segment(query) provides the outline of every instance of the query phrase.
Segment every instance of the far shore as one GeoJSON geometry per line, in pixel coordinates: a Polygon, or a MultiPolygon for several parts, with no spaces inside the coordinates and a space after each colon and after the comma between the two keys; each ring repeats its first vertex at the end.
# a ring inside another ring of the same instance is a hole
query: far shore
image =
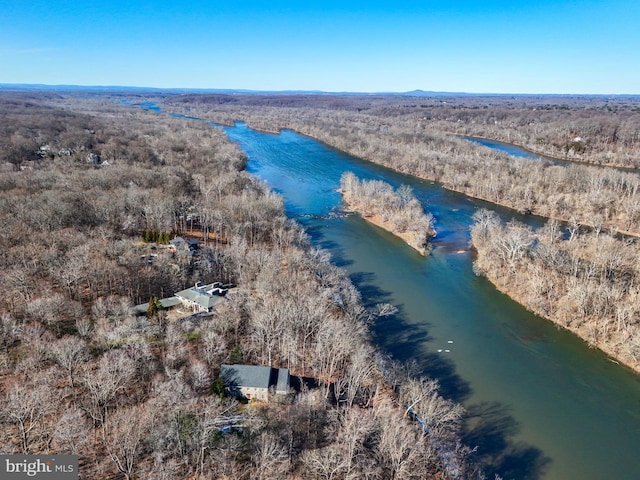
{"type": "Polygon", "coordinates": [[[486,140],[503,144],[504,145],[519,148],[531,154],[547,158],[551,160],[556,160],[573,164],[606,168],[618,169],[631,172],[638,172],[639,168],[630,165],[615,163],[600,163],[594,160],[588,158],[576,156],[561,156],[540,150],[536,150],[527,146],[507,141],[493,137],[489,137],[475,134],[459,133],[446,130],[442,132],[463,139],[467,138],[481,140],[486,140]]]}
{"type": "MultiPolygon", "coordinates": [[[[525,213],[512,204],[488,198],[474,194],[464,189],[456,188],[441,181],[415,172],[408,172],[401,169],[397,169],[389,165],[366,156],[361,156],[348,150],[341,150],[360,159],[379,165],[381,165],[401,173],[425,180],[439,183],[445,189],[462,194],[470,198],[481,200],[499,206],[511,209],[521,213],[525,213]]],[[[505,142],[494,138],[475,135],[457,133],[450,131],[443,131],[443,133],[458,137],[466,136],[473,138],[489,140],[498,142],[524,149],[534,154],[587,166],[596,166],[628,169],[631,171],[635,170],[624,165],[602,164],[598,164],[581,161],[566,159],[541,152],[536,152],[518,144],[505,142]]],[[[612,230],[618,234],[627,236],[640,238],[640,231],[625,230],[609,223],[600,227],[612,230]]],[[[562,222],[568,223],[571,219],[551,215],[547,212],[534,210],[526,213],[551,220],[556,220],[562,222]]],[[[286,127],[296,133],[313,139],[335,148],[340,149],[340,147],[335,146],[327,140],[323,140],[291,127],[286,127]]],[[[272,133],[277,134],[282,132],[283,128],[271,129],[261,128],[247,124],[252,129],[266,133],[272,133]]],[[[420,247],[412,245],[399,233],[386,226],[376,223],[376,225],[402,238],[416,250],[421,251],[420,247]]],[[[579,225],[590,228],[595,228],[595,226],[582,221],[579,225]]],[[[372,223],[375,223],[369,218],[365,218],[372,223]]]]}

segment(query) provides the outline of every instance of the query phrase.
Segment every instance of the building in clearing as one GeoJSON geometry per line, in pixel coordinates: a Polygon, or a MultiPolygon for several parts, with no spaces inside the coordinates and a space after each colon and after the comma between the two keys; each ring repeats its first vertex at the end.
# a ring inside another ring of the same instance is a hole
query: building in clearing
{"type": "MultiPolygon", "coordinates": [[[[182,304],[181,300],[175,296],[171,297],[165,298],[159,300],[160,305],[167,310],[174,308],[182,304]]],[[[148,310],[149,302],[137,305],[134,308],[134,313],[137,315],[145,315],[148,310]]]]}
{"type": "Polygon", "coordinates": [[[290,373],[288,369],[284,368],[276,368],[265,366],[241,365],[222,365],[220,375],[226,387],[233,395],[237,396],[242,395],[250,400],[268,401],[270,390],[277,395],[285,396],[288,393],[290,384],[290,373]]]}

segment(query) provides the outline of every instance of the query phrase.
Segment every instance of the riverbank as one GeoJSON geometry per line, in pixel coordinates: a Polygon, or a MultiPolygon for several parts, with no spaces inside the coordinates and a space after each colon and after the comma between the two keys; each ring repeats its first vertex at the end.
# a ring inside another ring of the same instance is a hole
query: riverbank
{"type": "Polygon", "coordinates": [[[563,240],[558,227],[548,226],[535,230],[515,222],[503,223],[489,210],[480,210],[473,218],[477,221],[471,228],[472,245],[477,253],[474,263],[474,271],[484,276],[499,290],[533,313],[573,333],[593,348],[597,348],[609,356],[612,361],[623,364],[640,374],[640,327],[635,320],[640,310],[637,291],[634,286],[640,273],[633,263],[640,253],[639,247],[606,234],[574,231],[570,240],[563,240]]]}
{"type": "Polygon", "coordinates": [[[426,256],[429,254],[429,248],[417,238],[413,232],[400,232],[388,221],[383,220],[379,214],[366,214],[362,211],[353,207],[354,203],[352,199],[341,191],[344,202],[346,206],[345,211],[356,213],[360,215],[364,220],[385,230],[402,239],[408,245],[420,253],[421,255],[426,256]]]}
{"type": "MultiPolygon", "coordinates": [[[[474,194],[466,181],[462,181],[455,185],[444,183],[440,180],[418,173],[420,168],[411,168],[412,164],[391,166],[388,159],[393,157],[383,157],[367,152],[356,152],[355,143],[351,143],[346,146],[336,141],[336,139],[325,135],[317,136],[311,132],[288,124],[286,128],[358,157],[415,177],[438,182],[448,189],[468,196],[522,212],[524,210],[506,200],[503,191],[501,195],[502,201],[491,195],[474,194]]],[[[620,340],[608,345],[594,337],[593,333],[586,326],[579,328],[575,325],[552,318],[545,312],[536,308],[534,304],[526,300],[527,292],[518,288],[518,283],[508,279],[501,283],[498,277],[486,276],[498,289],[529,310],[546,319],[570,331],[590,345],[598,348],[638,372],[638,367],[633,365],[633,360],[623,360],[615,350],[616,346],[628,347],[620,340]]],[[[382,216],[376,220],[374,215],[363,214],[363,218],[371,223],[377,220],[380,224],[378,226],[401,238],[391,225],[385,226],[382,221],[382,216]]],[[[554,218],[566,222],[571,219],[536,209],[530,213],[546,218],[554,218]]],[[[501,189],[510,186],[519,187],[518,183],[514,181],[513,185],[504,181],[497,187],[501,189]]],[[[617,232],[633,236],[638,236],[637,232],[626,230],[616,229],[617,232]]],[[[569,199],[564,194],[557,196],[557,201],[565,201],[569,199]]],[[[603,229],[610,227],[611,223],[606,223],[598,226],[603,229]]],[[[552,167],[554,171],[561,172],[560,167],[552,167]]],[[[633,339],[629,337],[626,344],[630,344],[633,339]]],[[[250,122],[253,128],[257,127],[254,122],[250,122]]],[[[585,222],[581,220],[580,224],[588,226],[585,222]]],[[[540,208],[540,203],[535,205],[540,208]]],[[[411,247],[419,251],[415,246],[411,247]]],[[[631,354],[628,358],[633,358],[631,354]]]]}
{"type": "Polygon", "coordinates": [[[499,291],[518,303],[531,312],[553,323],[559,327],[569,331],[581,339],[591,348],[596,348],[606,354],[611,362],[633,371],[633,372],[640,375],[640,362],[629,355],[621,355],[619,348],[622,341],[604,341],[596,339],[589,339],[591,334],[589,325],[585,323],[580,324],[577,326],[563,322],[558,318],[548,315],[540,309],[531,304],[527,299],[524,293],[519,290],[513,288],[514,282],[511,277],[501,278],[496,275],[490,274],[483,272],[483,274],[496,288],[499,291]]]}
{"type": "MultiPolygon", "coordinates": [[[[493,478],[495,473],[512,478],[534,477],[540,480],[595,480],[612,476],[632,480],[628,473],[638,471],[638,460],[619,445],[637,445],[640,430],[633,405],[640,392],[635,375],[609,361],[571,333],[533,315],[474,275],[470,265],[472,255],[455,255],[457,249],[468,244],[468,223],[478,204],[431,183],[402,175],[352,157],[286,129],[281,136],[262,134],[241,124],[227,131],[233,140],[247,149],[250,169],[285,197],[294,215],[298,215],[313,234],[315,243],[329,252],[355,281],[369,307],[384,301],[400,307],[396,315],[374,322],[374,342],[386,353],[398,359],[416,360],[419,371],[440,381],[448,398],[462,400],[470,410],[471,444],[484,444],[485,433],[493,446],[495,442],[495,425],[518,426],[499,431],[497,449],[479,449],[478,455],[494,465],[486,477],[493,478]],[[371,224],[351,214],[344,218],[328,215],[343,203],[337,188],[343,171],[351,171],[360,178],[378,178],[395,186],[409,185],[437,219],[438,237],[442,237],[443,248],[436,249],[427,263],[406,248],[389,248],[401,240],[384,232],[374,233],[371,224]],[[584,435],[584,424],[599,432],[597,436],[584,435]],[[503,458],[517,463],[505,471],[503,458]]],[[[495,207],[505,222],[515,216],[495,207]]],[[[326,280],[326,273],[318,272],[326,280]]]]}
{"type": "Polygon", "coordinates": [[[433,215],[425,211],[422,205],[415,196],[411,188],[406,185],[402,185],[396,190],[388,183],[378,180],[361,180],[351,172],[345,172],[341,177],[339,190],[346,204],[350,210],[358,213],[366,220],[388,231],[403,240],[410,246],[425,256],[429,253],[428,240],[436,234],[433,226],[433,215]]]}
{"type": "Polygon", "coordinates": [[[600,167],[605,168],[618,169],[627,172],[638,173],[639,169],[635,167],[618,163],[604,163],[581,157],[576,157],[560,156],[547,152],[533,149],[530,147],[496,138],[473,134],[459,133],[447,130],[442,132],[462,139],[483,140],[499,143],[508,147],[512,147],[520,149],[530,154],[552,161],[564,162],[569,164],[600,167]]]}
{"type": "MultiPolygon", "coordinates": [[[[596,324],[588,321],[580,322],[573,320],[569,312],[566,316],[566,321],[536,307],[536,300],[528,297],[529,287],[518,287],[524,285],[524,281],[510,277],[501,279],[494,275],[487,275],[488,280],[495,285],[497,289],[508,296],[528,310],[575,334],[592,348],[597,348],[609,356],[614,363],[619,363],[632,370],[636,373],[640,373],[640,356],[635,352],[640,349],[635,347],[635,336],[625,338],[623,334],[611,334],[612,327],[607,324],[601,328],[596,324]]],[[[384,222],[382,216],[370,211],[360,209],[357,213],[361,213],[364,219],[381,227],[400,237],[389,222],[384,222]]],[[[444,184],[444,188],[475,198],[505,207],[514,209],[513,205],[474,195],[462,188],[457,188],[444,184]]],[[[568,219],[540,212],[527,212],[546,218],[568,222],[568,219]]],[[[424,176],[400,168],[396,170],[424,179],[432,180],[424,176]]],[[[620,234],[638,237],[638,232],[615,230],[620,234]]],[[[353,200],[345,199],[346,203],[353,208],[353,200]]],[[[583,224],[585,227],[597,228],[594,226],[583,224]]],[[[373,159],[366,159],[377,163],[373,159]]],[[[599,228],[608,228],[606,225],[599,228]]],[[[420,251],[416,246],[411,246],[420,251]]]]}

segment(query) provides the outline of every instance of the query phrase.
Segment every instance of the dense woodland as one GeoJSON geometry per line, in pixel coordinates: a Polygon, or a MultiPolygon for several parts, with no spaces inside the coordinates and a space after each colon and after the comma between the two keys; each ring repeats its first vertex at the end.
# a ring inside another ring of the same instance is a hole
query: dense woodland
{"type": "Polygon", "coordinates": [[[513,239],[506,232],[519,232],[522,228],[493,227],[494,235],[474,236],[474,243],[479,253],[478,270],[527,307],[567,328],[638,371],[639,367],[640,299],[635,292],[635,271],[639,268],[636,236],[640,235],[640,175],[637,171],[587,165],[593,163],[636,167],[640,161],[640,99],[633,97],[347,97],[307,97],[305,102],[286,97],[205,96],[196,98],[175,98],[165,101],[170,108],[185,109],[224,124],[241,119],[256,128],[272,131],[287,127],[365,159],[411,174],[443,183],[444,187],[527,213],[558,220],[559,237],[544,245],[555,252],[549,257],[539,257],[537,233],[523,234],[517,255],[505,263],[504,243],[513,239]],[[512,157],[459,138],[451,133],[478,135],[523,145],[533,150],[576,161],[561,164],[512,157]],[[483,244],[478,238],[493,239],[483,244]],[[623,238],[615,233],[631,234],[623,238]]]}
{"type": "Polygon", "coordinates": [[[376,223],[402,238],[411,246],[425,255],[429,250],[428,240],[436,234],[433,215],[426,212],[408,185],[402,185],[396,190],[386,182],[375,180],[361,180],[351,172],[346,172],[342,177],[340,183],[340,190],[349,208],[366,218],[370,218],[376,223]]]}
{"type": "Polygon", "coordinates": [[[396,125],[406,121],[437,131],[490,138],[524,147],[534,152],[577,162],[638,168],[640,164],[640,96],[586,96],[536,95],[503,96],[493,95],[417,95],[397,96],[366,96],[332,95],[314,96],[287,95],[273,96],[214,95],[193,97],[185,96],[169,99],[170,104],[174,106],[189,104],[189,108],[199,105],[215,105],[215,110],[236,108],[286,111],[293,109],[310,108],[316,111],[328,111],[358,114],[378,119],[387,126],[396,125]]]}
{"type": "Polygon", "coordinates": [[[284,215],[282,200],[243,170],[245,158],[220,132],[202,123],[177,119],[127,107],[111,100],[85,100],[46,94],[0,94],[0,252],[0,452],[5,453],[70,453],[80,455],[80,478],[199,478],[302,478],[335,479],[482,478],[458,438],[463,409],[438,395],[437,382],[411,375],[375,351],[369,342],[368,323],[391,310],[387,305],[370,312],[362,307],[359,294],[342,271],[332,265],[328,254],[311,246],[303,229],[284,215]],[[226,395],[217,377],[222,362],[289,367],[295,376],[313,379],[292,392],[284,402],[248,406],[226,395]],[[174,319],[161,310],[134,317],[132,307],[194,284],[220,280],[238,285],[211,314],[174,319]],[[203,236],[197,256],[172,256],[153,240],[188,233],[195,217],[203,236]]]}
{"type": "Polygon", "coordinates": [[[536,230],[517,222],[502,223],[492,211],[480,210],[476,214],[472,232],[472,242],[478,254],[475,266],[477,272],[485,275],[502,290],[512,296],[529,309],[576,333],[589,342],[640,372],[640,263],[640,249],[636,241],[620,238],[605,232],[581,230],[577,225],[570,226],[568,232],[556,221],[551,221],[543,228],[536,230]]]}

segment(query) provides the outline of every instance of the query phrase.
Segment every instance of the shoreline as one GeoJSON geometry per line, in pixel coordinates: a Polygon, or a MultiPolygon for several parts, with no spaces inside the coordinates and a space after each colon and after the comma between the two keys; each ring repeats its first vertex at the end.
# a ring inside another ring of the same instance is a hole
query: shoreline
{"type": "Polygon", "coordinates": [[[564,325],[559,321],[540,312],[530,306],[521,299],[521,296],[508,287],[504,282],[499,282],[498,279],[483,272],[482,275],[486,279],[500,292],[516,302],[527,310],[538,316],[571,333],[582,340],[590,348],[594,348],[600,351],[613,363],[630,370],[640,376],[640,362],[636,362],[632,363],[628,361],[615,351],[615,346],[609,342],[602,342],[594,343],[589,341],[583,333],[580,328],[574,328],[564,325]]]}
{"type": "MultiPolygon", "coordinates": [[[[527,214],[524,212],[513,205],[482,197],[461,189],[455,188],[443,181],[428,177],[415,172],[409,172],[404,170],[368,157],[359,155],[357,153],[342,149],[327,141],[293,128],[287,128],[301,135],[311,138],[324,144],[360,159],[389,169],[393,171],[412,176],[416,178],[433,182],[441,185],[444,189],[464,195],[472,199],[476,199],[502,207],[510,209],[523,214],[527,214]]],[[[601,227],[611,229],[617,234],[623,235],[631,237],[640,238],[640,231],[636,232],[622,229],[614,225],[608,224],[601,227]]],[[[564,218],[542,213],[538,211],[533,211],[528,214],[543,218],[550,220],[555,220],[566,223],[572,221],[568,218],[564,218]]],[[[587,223],[579,223],[582,227],[595,228],[594,225],[587,223]]],[[[458,137],[462,135],[448,132],[443,132],[458,137]]],[[[476,137],[494,141],[500,141],[486,137],[476,137]]],[[[525,148],[515,144],[508,144],[516,147],[525,148]]],[[[589,164],[582,162],[584,165],[589,166],[589,164]]],[[[606,168],[609,165],[601,165],[606,168]]],[[[575,164],[581,162],[571,162],[575,164]]],[[[281,127],[280,131],[285,129],[281,127]]],[[[530,152],[536,154],[538,152],[530,152]]]]}
{"type": "MultiPolygon", "coordinates": [[[[485,278],[498,290],[526,309],[554,324],[559,328],[563,328],[575,335],[583,341],[591,348],[596,348],[603,352],[612,363],[617,363],[624,368],[629,369],[635,373],[640,375],[640,363],[633,364],[613,353],[614,345],[606,343],[595,344],[589,341],[586,335],[577,328],[571,328],[537,311],[526,304],[518,294],[496,279],[484,274],[485,278]]],[[[479,200],[499,206],[518,211],[514,206],[471,194],[460,189],[454,188],[440,181],[412,172],[408,172],[381,162],[338,147],[326,140],[321,139],[295,128],[285,127],[299,134],[310,138],[366,161],[382,166],[391,170],[426,180],[438,183],[445,189],[462,194],[470,198],[479,200]]],[[[411,243],[403,234],[396,232],[380,218],[375,216],[366,216],[354,208],[341,190],[343,200],[348,207],[346,211],[357,213],[365,220],[391,233],[404,241],[421,254],[427,256],[423,248],[411,243]]],[[[640,232],[633,232],[609,226],[618,234],[625,235],[636,238],[640,237],[640,232]]],[[[568,219],[533,212],[530,214],[549,219],[553,219],[563,222],[569,222],[568,219]]],[[[581,225],[592,228],[593,226],[582,222],[581,225]]],[[[501,141],[485,137],[477,137],[497,141],[501,141]]],[[[251,126],[247,123],[249,127],[257,130],[264,131],[251,126]]],[[[455,137],[461,134],[449,133],[455,137]]],[[[280,133],[284,128],[279,128],[280,133]]]]}
{"type": "Polygon", "coordinates": [[[576,157],[563,157],[552,154],[534,150],[528,147],[519,144],[506,141],[491,137],[482,136],[482,135],[458,133],[451,131],[443,131],[443,133],[457,137],[462,139],[469,138],[481,140],[486,140],[496,142],[508,146],[519,148],[531,154],[550,159],[577,165],[591,166],[604,168],[619,169],[633,173],[638,173],[640,170],[639,168],[627,165],[614,163],[597,163],[596,161],[586,160],[581,160],[576,157]]]}
{"type": "Polygon", "coordinates": [[[389,223],[384,221],[378,214],[371,215],[367,215],[355,208],[349,200],[348,196],[343,191],[339,190],[346,205],[345,211],[355,213],[361,216],[362,219],[388,232],[401,239],[409,246],[420,253],[422,255],[426,257],[429,253],[428,248],[420,244],[416,239],[413,233],[409,232],[396,232],[389,223]]]}

